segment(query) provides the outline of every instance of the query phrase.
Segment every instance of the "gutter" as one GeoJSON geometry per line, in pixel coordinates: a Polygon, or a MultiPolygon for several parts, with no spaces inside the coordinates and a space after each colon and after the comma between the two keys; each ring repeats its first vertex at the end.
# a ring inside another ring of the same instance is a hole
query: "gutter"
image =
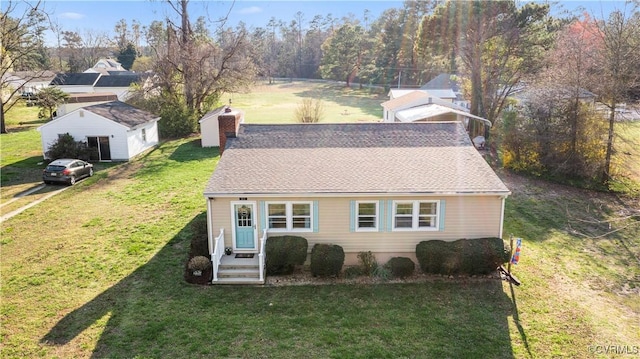
{"type": "Polygon", "coordinates": [[[299,193],[261,193],[257,192],[227,193],[204,192],[203,196],[206,198],[222,198],[245,197],[251,196],[255,197],[278,198],[309,197],[325,198],[334,197],[347,197],[351,198],[374,197],[414,197],[418,196],[429,197],[456,196],[499,196],[503,197],[503,201],[512,193],[509,191],[501,191],[465,192],[404,192],[400,193],[384,192],[369,192],[365,193],[359,192],[339,192],[315,193],[311,192],[299,193]]]}

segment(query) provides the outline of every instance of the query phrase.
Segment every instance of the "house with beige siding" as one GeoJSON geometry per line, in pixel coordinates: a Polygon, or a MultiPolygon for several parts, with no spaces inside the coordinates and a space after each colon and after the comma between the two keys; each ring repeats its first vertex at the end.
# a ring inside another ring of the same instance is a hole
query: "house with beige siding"
{"type": "Polygon", "coordinates": [[[358,251],[372,251],[382,264],[395,255],[415,259],[416,244],[425,240],[454,240],[465,238],[501,237],[505,199],[511,193],[474,147],[461,122],[315,124],[271,125],[222,123],[220,133],[230,134],[218,164],[205,188],[211,259],[214,265],[213,283],[264,282],[264,245],[270,236],[291,234],[306,237],[310,247],[317,243],[329,243],[341,245],[346,253],[345,264],[356,264],[358,251]],[[251,261],[255,267],[244,274],[242,279],[230,275],[237,267],[225,267],[225,261],[232,262],[238,253],[254,257],[251,261]],[[234,254],[225,256],[224,251],[228,246],[234,254]]]}

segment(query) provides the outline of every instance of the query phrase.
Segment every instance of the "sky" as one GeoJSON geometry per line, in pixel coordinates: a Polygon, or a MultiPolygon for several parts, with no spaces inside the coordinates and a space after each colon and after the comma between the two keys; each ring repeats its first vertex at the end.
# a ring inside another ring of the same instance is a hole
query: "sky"
{"type": "MultiPolygon", "coordinates": [[[[226,25],[235,26],[242,20],[249,28],[264,27],[272,17],[289,23],[298,11],[303,12],[303,24],[307,24],[314,16],[331,14],[336,19],[352,14],[358,19],[362,19],[365,9],[370,11],[370,19],[376,19],[386,9],[402,7],[403,0],[350,0],[346,1],[332,0],[319,1],[315,0],[248,1],[242,0],[212,0],[208,1],[191,0],[189,4],[189,12],[193,21],[202,14],[212,23],[229,13],[226,25]]],[[[135,19],[142,25],[148,25],[155,20],[163,20],[168,17],[175,18],[175,12],[162,0],[122,0],[118,1],[106,0],[89,1],[85,0],[44,0],[45,8],[52,18],[66,31],[76,31],[82,34],[88,30],[99,33],[103,32],[112,36],[115,23],[124,18],[130,26],[135,19]]],[[[608,14],[612,9],[624,7],[624,0],[565,0],[556,2],[565,9],[577,13],[581,7],[598,17],[608,14]]],[[[3,11],[8,1],[0,0],[3,11]]],[[[53,36],[49,36],[46,42],[52,42],[53,36]]]]}

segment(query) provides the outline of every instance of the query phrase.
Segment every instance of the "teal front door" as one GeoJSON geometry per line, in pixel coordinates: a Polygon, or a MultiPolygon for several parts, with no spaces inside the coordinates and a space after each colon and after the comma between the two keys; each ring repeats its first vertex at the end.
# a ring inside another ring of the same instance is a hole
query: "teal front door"
{"type": "Polygon", "coordinates": [[[233,206],[235,233],[235,249],[240,250],[256,250],[256,232],[254,204],[252,203],[235,203],[233,206]]]}

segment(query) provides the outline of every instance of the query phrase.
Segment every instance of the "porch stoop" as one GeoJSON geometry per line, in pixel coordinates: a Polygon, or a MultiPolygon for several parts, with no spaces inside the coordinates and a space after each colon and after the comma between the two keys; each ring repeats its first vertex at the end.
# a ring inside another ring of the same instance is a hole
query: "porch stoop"
{"type": "Polygon", "coordinates": [[[217,281],[213,281],[212,284],[264,284],[264,281],[260,281],[260,275],[257,254],[252,258],[236,258],[232,255],[228,256],[223,256],[219,268],[217,281]]]}

